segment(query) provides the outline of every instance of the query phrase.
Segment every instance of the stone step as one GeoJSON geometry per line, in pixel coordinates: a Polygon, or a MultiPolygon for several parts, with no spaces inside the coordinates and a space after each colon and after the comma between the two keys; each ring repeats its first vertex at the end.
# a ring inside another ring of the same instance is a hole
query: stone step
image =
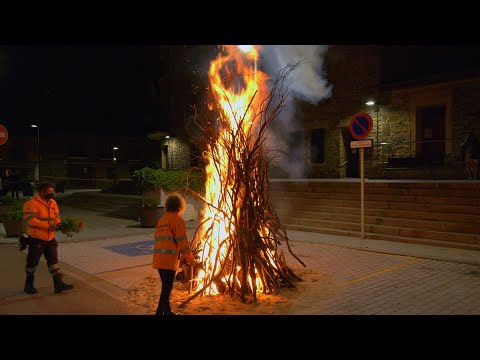
{"type": "MultiPolygon", "coordinates": [[[[419,238],[423,238],[435,240],[441,240],[455,242],[461,242],[469,244],[475,244],[480,243],[480,233],[455,232],[455,230],[451,231],[446,230],[444,231],[433,229],[417,228],[405,227],[398,224],[391,225],[381,224],[372,224],[365,221],[364,228],[366,232],[381,234],[419,238]]],[[[296,217],[283,217],[279,216],[279,220],[283,226],[305,226],[313,228],[325,229],[323,228],[357,232],[361,231],[361,224],[358,222],[351,222],[335,220],[309,219],[303,219],[296,217]]]]}
{"type": "MultiPolygon", "coordinates": [[[[448,213],[454,214],[456,213],[463,214],[480,215],[480,206],[474,205],[443,203],[431,203],[427,204],[395,201],[369,201],[365,200],[364,205],[366,209],[388,209],[403,210],[422,211],[426,209],[431,212],[448,213]]],[[[270,200],[273,206],[280,209],[285,208],[299,208],[303,209],[309,207],[313,209],[324,206],[342,208],[355,208],[360,209],[361,205],[361,200],[321,199],[310,197],[281,197],[272,196],[270,200]]]]}
{"type": "MultiPolygon", "coordinates": [[[[410,228],[428,229],[432,230],[441,231],[465,233],[480,233],[480,223],[473,219],[477,216],[455,215],[448,217],[447,214],[438,214],[444,216],[446,219],[437,219],[425,218],[423,219],[414,212],[403,212],[403,216],[399,216],[398,211],[390,216],[384,211],[382,216],[372,216],[371,213],[378,212],[378,210],[366,210],[364,218],[365,224],[377,225],[398,226],[410,228]]],[[[354,209],[357,210],[355,214],[340,213],[333,211],[324,212],[310,211],[287,211],[280,209],[276,209],[277,215],[283,218],[289,218],[288,222],[303,223],[306,221],[326,221],[330,220],[356,223],[360,224],[361,218],[360,209],[354,209]],[[299,220],[290,220],[295,218],[299,220]]],[[[420,213],[427,217],[431,214],[428,213],[420,213]]]]}
{"type": "MultiPolygon", "coordinates": [[[[411,243],[426,245],[447,247],[470,250],[480,251],[480,245],[470,243],[456,242],[434,239],[413,237],[393,235],[373,233],[365,231],[364,233],[364,237],[370,239],[392,241],[411,243]]],[[[361,238],[361,232],[352,230],[344,230],[332,228],[314,226],[316,227],[302,225],[288,224],[282,224],[288,230],[293,230],[319,233],[335,235],[338,235],[361,238]]]]}
{"type": "MultiPolygon", "coordinates": [[[[480,196],[472,197],[446,196],[408,195],[386,194],[372,194],[364,193],[364,202],[377,202],[386,203],[390,202],[405,203],[430,204],[456,205],[473,206],[480,206],[480,196]]],[[[361,200],[361,196],[360,192],[356,193],[348,193],[340,192],[336,193],[330,192],[286,192],[270,191],[270,199],[283,199],[287,198],[294,199],[310,199],[313,201],[320,202],[326,200],[334,200],[359,201],[361,200]]]]}

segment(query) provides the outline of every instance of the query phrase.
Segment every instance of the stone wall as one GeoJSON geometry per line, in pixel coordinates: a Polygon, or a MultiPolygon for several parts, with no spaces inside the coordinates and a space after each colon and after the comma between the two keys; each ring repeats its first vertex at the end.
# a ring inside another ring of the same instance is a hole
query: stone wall
{"type": "Polygon", "coordinates": [[[168,148],[170,169],[174,170],[179,169],[185,169],[191,167],[190,147],[190,143],[187,141],[180,138],[175,138],[169,139],[168,143],[169,147],[168,148]]]}

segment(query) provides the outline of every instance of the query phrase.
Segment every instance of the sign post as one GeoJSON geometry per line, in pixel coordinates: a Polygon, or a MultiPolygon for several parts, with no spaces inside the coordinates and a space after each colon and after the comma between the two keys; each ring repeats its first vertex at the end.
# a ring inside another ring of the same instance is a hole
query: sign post
{"type": "Polygon", "coordinates": [[[373,123],[371,118],[368,114],[364,113],[356,113],[352,118],[349,125],[349,129],[352,136],[356,139],[362,141],[352,141],[350,145],[352,149],[353,148],[360,148],[360,162],[361,184],[361,239],[364,239],[365,235],[364,234],[364,147],[372,147],[372,140],[362,140],[369,135],[372,129],[373,123]]]}
{"type": "Polygon", "coordinates": [[[6,128],[2,125],[0,125],[0,145],[1,145],[5,144],[8,139],[8,132],[6,128]]]}

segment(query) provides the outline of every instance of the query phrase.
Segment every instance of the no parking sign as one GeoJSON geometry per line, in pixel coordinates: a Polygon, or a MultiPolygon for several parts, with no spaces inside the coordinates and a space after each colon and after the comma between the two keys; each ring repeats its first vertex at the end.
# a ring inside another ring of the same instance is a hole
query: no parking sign
{"type": "Polygon", "coordinates": [[[369,114],[363,113],[356,113],[352,118],[349,125],[349,129],[351,134],[355,139],[359,140],[363,139],[369,135],[372,129],[373,123],[372,119],[369,114]]]}

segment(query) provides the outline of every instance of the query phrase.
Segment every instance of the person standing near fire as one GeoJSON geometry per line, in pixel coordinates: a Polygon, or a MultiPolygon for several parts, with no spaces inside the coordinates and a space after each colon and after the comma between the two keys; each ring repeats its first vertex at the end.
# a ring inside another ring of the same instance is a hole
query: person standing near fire
{"type": "Polygon", "coordinates": [[[44,183],[39,187],[39,192],[36,196],[25,202],[23,206],[23,219],[26,226],[28,249],[25,271],[26,271],[26,279],[24,291],[29,294],[34,294],[38,292],[34,285],[34,274],[42,253],[47,261],[48,270],[53,275],[54,292],[59,293],[63,291],[72,289],[74,286],[63,281],[63,274],[60,273],[60,267],[58,263],[57,242],[55,236],[55,231],[61,220],[58,206],[55,200],[53,200],[54,192],[54,185],[50,183],[44,183]]]}
{"type": "Polygon", "coordinates": [[[155,243],[153,253],[153,268],[158,269],[161,282],[161,292],[156,312],[156,315],[177,315],[171,311],[170,303],[170,298],[174,283],[176,273],[180,259],[185,259],[191,267],[195,264],[195,258],[189,246],[188,234],[185,221],[182,216],[186,206],[184,198],[178,194],[170,194],[166,199],[164,215],[157,222],[155,233],[155,243]]]}
{"type": "Polygon", "coordinates": [[[19,198],[19,177],[15,170],[13,169],[7,169],[6,172],[6,176],[5,181],[7,188],[7,192],[10,191],[13,198],[18,200],[19,198]]]}

